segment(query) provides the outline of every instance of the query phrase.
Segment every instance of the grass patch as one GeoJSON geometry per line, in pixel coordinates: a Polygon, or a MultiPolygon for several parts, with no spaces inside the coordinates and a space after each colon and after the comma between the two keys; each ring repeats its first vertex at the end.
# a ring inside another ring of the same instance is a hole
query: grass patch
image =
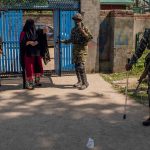
{"type": "MultiPolygon", "coordinates": [[[[145,57],[146,57],[149,52],[147,51],[149,50],[146,50],[136,64],[135,66],[134,64],[132,71],[129,72],[129,83],[128,96],[132,97],[134,99],[139,103],[146,104],[148,103],[147,90],[147,82],[142,82],[139,88],[139,92],[136,94],[135,95],[135,91],[137,84],[135,83],[131,85],[130,84],[130,78],[137,78],[137,81],[144,70],[145,57]]],[[[104,74],[100,74],[104,79],[106,81],[112,84],[114,88],[118,90],[120,92],[125,94],[125,87],[120,86],[120,85],[113,81],[127,80],[126,79],[126,72],[122,72],[120,73],[104,74]]]]}

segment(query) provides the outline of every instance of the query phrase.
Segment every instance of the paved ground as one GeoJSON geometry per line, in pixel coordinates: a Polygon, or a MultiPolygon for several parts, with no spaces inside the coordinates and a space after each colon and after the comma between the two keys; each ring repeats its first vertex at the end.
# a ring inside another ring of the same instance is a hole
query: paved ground
{"type": "Polygon", "coordinates": [[[141,123],[148,113],[147,107],[134,103],[131,99],[129,101],[128,113],[126,121],[122,119],[124,102],[125,97],[117,92],[97,74],[88,75],[88,77],[90,84],[89,88],[83,91],[72,88],[72,84],[76,81],[74,76],[52,77],[53,84],[46,78],[42,78],[43,86],[44,87],[36,89],[33,91],[21,90],[21,80],[19,79],[3,81],[3,85],[0,89],[0,150],[86,150],[86,144],[89,137],[94,138],[95,146],[94,150],[150,150],[150,127],[143,127],[141,123]]]}

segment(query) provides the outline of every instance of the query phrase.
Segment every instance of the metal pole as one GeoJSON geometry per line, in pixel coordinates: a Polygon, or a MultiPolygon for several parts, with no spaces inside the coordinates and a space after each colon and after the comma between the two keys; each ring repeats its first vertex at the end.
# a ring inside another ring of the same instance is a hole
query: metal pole
{"type": "Polygon", "coordinates": [[[126,77],[127,77],[126,84],[126,91],[125,92],[126,96],[125,100],[124,111],[123,119],[126,119],[126,112],[127,102],[128,98],[127,100],[128,96],[128,84],[129,76],[129,72],[127,70],[126,77]]]}
{"type": "MultiPolygon", "coordinates": [[[[129,81],[128,83],[129,79],[129,71],[127,71],[126,74],[126,79],[127,77],[126,82],[126,88],[125,92],[126,96],[125,99],[124,112],[123,119],[126,119],[126,110],[128,97],[128,85],[129,81]]],[[[127,60],[127,63],[131,62],[130,61],[129,57],[127,60]]]]}
{"type": "Polygon", "coordinates": [[[62,69],[61,71],[62,67],[62,57],[61,44],[60,42],[61,38],[60,40],[61,36],[61,32],[60,34],[61,30],[61,22],[60,24],[61,20],[60,16],[61,18],[60,13],[60,8],[59,11],[59,30],[58,28],[59,32],[58,39],[59,40],[58,45],[59,43],[59,76],[63,75],[62,74],[62,69]]]}

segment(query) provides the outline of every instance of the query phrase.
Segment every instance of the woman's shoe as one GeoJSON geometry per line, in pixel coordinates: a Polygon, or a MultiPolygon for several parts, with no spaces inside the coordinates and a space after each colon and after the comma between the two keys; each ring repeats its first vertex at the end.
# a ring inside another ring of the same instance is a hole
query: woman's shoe
{"type": "Polygon", "coordinates": [[[40,83],[40,77],[35,77],[35,86],[40,87],[43,85],[40,83]]]}
{"type": "Polygon", "coordinates": [[[27,82],[26,85],[26,89],[31,90],[35,89],[34,88],[34,86],[33,82],[27,82]]]}
{"type": "Polygon", "coordinates": [[[41,87],[43,85],[40,83],[36,83],[35,81],[35,86],[37,87],[41,87]]]}

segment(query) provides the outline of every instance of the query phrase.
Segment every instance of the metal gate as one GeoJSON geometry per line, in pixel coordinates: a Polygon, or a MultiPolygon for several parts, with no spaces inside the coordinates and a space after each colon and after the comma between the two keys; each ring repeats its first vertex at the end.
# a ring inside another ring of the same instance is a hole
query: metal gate
{"type": "Polygon", "coordinates": [[[19,39],[20,33],[22,29],[22,11],[1,11],[0,14],[0,33],[0,37],[2,40],[2,44],[3,54],[0,58],[0,73],[17,73],[21,72],[21,69],[19,59],[19,39]]]}
{"type": "Polygon", "coordinates": [[[74,70],[74,66],[72,62],[72,44],[63,44],[58,41],[60,41],[65,39],[69,39],[70,38],[71,30],[74,26],[74,22],[73,22],[72,18],[75,13],[77,13],[77,11],[55,11],[54,14],[54,22],[55,38],[54,36],[55,42],[55,65],[56,71],[60,76],[61,72],[66,72],[72,71],[74,70]],[[59,42],[56,42],[57,41],[59,42]]]}
{"type": "MultiPolygon", "coordinates": [[[[0,74],[2,73],[6,74],[13,73],[11,74],[21,73],[21,67],[19,61],[19,38],[23,23],[23,10],[53,10],[54,14],[54,42],[59,41],[63,39],[69,39],[70,35],[71,29],[73,26],[72,16],[79,10],[80,6],[80,0],[43,0],[43,2],[41,2],[41,0],[34,1],[24,0],[23,2],[19,2],[19,6],[17,0],[13,0],[15,1],[10,1],[5,3],[1,3],[4,4],[0,6],[0,38],[2,38],[2,44],[3,54],[0,58],[0,74]]],[[[60,75],[62,71],[70,71],[74,70],[74,66],[72,63],[72,46],[71,44],[67,45],[62,44],[58,42],[59,43],[55,43],[55,72],[60,75]]]]}

